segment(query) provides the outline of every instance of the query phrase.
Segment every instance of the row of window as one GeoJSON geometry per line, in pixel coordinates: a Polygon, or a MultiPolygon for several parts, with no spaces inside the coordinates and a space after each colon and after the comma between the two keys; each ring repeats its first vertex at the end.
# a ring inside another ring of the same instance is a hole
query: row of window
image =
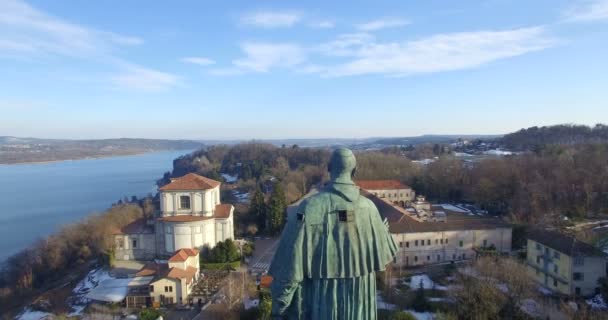
{"type": "MultiPolygon", "coordinates": [[[[120,249],[124,249],[123,240],[124,239],[119,239],[117,240],[116,241],[117,247],[120,249]]],[[[138,248],[137,246],[138,244],[137,239],[131,239],[131,248],[134,249],[138,248]]]]}
{"type": "Polygon", "coordinates": [[[379,196],[380,198],[384,198],[388,196],[388,198],[396,197],[394,198],[401,197],[401,198],[405,197],[409,198],[410,196],[410,194],[408,193],[400,193],[402,194],[394,193],[383,193],[379,195],[378,193],[374,193],[375,196],[379,196]]]}
{"type": "MultiPolygon", "coordinates": [[[[558,251],[553,250],[553,258],[557,260],[560,260],[561,255],[560,254],[558,251]]],[[[544,251],[546,256],[551,256],[551,249],[548,247],[544,247],[544,251]]],[[[539,251],[543,251],[543,247],[540,243],[536,243],[536,249],[539,251]]]]}
{"type": "MultiPolygon", "coordinates": [[[[426,240],[415,240],[414,242],[414,246],[425,246],[425,241],[426,241],[426,245],[431,245],[431,241],[430,239],[426,239],[426,240]]],[[[448,244],[448,240],[447,238],[445,239],[435,239],[435,244],[448,244]]],[[[407,241],[405,243],[405,247],[408,248],[410,247],[410,243],[411,242],[407,241]]],[[[400,241],[402,242],[399,242],[399,247],[403,248],[404,242],[400,241]]],[[[460,241],[460,245],[462,248],[463,244],[463,241],[460,241]]]]}
{"type": "MultiPolygon", "coordinates": [[[[462,259],[463,260],[467,258],[466,253],[462,253],[461,255],[454,254],[453,253],[451,261],[452,260],[462,259]]],[[[438,262],[442,261],[442,256],[440,255],[436,255],[436,261],[438,262]]],[[[414,263],[418,262],[419,261],[419,257],[418,256],[414,256],[413,259],[414,263]]],[[[405,259],[405,264],[408,265],[409,263],[409,256],[406,256],[405,259]]],[[[429,255],[426,256],[426,261],[429,262],[431,262],[431,256],[429,255]]],[[[445,260],[449,260],[449,257],[448,259],[445,260]]]]}
{"type": "MultiPolygon", "coordinates": [[[[164,292],[173,292],[173,286],[164,286],[164,292]]],[[[150,292],[154,292],[154,285],[149,285],[151,286],[149,288],[150,292]]]]}

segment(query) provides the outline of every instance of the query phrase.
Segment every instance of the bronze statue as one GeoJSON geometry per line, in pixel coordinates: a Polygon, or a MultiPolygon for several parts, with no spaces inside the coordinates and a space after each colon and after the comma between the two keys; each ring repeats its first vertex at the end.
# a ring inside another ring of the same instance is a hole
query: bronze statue
{"type": "Polygon", "coordinates": [[[274,278],[271,286],[272,300],[272,316],[278,319],[376,319],[376,283],[375,272],[384,270],[386,265],[394,258],[397,248],[375,205],[368,199],[360,194],[360,190],[352,180],[356,166],[356,160],[351,150],[341,147],[333,153],[329,165],[331,181],[321,192],[304,200],[293,215],[288,216],[287,224],[281,236],[278,248],[270,267],[269,274],[274,278]]]}

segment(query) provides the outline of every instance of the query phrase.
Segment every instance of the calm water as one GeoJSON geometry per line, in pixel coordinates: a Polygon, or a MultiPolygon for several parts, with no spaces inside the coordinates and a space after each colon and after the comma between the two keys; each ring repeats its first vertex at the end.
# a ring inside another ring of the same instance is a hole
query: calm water
{"type": "Polygon", "coordinates": [[[0,165],[0,263],[10,255],[58,229],[63,225],[78,221],[89,214],[105,210],[113,203],[125,196],[143,196],[156,191],[155,180],[161,177],[164,172],[172,169],[172,160],[190,151],[170,151],[150,153],[140,155],[87,160],[78,160],[38,164],[0,165]]]}

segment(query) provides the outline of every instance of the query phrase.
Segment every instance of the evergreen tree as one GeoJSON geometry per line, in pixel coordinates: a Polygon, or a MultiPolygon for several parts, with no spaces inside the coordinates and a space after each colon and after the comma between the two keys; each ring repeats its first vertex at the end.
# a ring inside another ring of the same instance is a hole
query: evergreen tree
{"type": "Polygon", "coordinates": [[[261,189],[258,184],[255,190],[250,206],[250,214],[253,214],[256,218],[256,222],[259,230],[264,230],[266,226],[267,217],[267,213],[268,209],[265,200],[264,195],[261,189]]]}
{"type": "Polygon", "coordinates": [[[273,234],[277,234],[281,231],[286,219],[285,213],[286,211],[286,201],[285,194],[284,190],[282,186],[279,182],[274,182],[273,189],[270,197],[268,209],[269,227],[269,231],[273,234]]]}

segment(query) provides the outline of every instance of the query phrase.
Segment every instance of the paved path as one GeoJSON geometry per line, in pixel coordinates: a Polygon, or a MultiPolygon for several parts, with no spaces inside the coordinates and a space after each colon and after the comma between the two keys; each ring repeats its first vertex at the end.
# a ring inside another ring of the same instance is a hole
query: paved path
{"type": "Polygon", "coordinates": [[[273,257],[278,245],[278,238],[271,238],[267,239],[260,239],[255,241],[255,249],[249,268],[252,273],[263,273],[267,271],[269,267],[273,257]]]}

